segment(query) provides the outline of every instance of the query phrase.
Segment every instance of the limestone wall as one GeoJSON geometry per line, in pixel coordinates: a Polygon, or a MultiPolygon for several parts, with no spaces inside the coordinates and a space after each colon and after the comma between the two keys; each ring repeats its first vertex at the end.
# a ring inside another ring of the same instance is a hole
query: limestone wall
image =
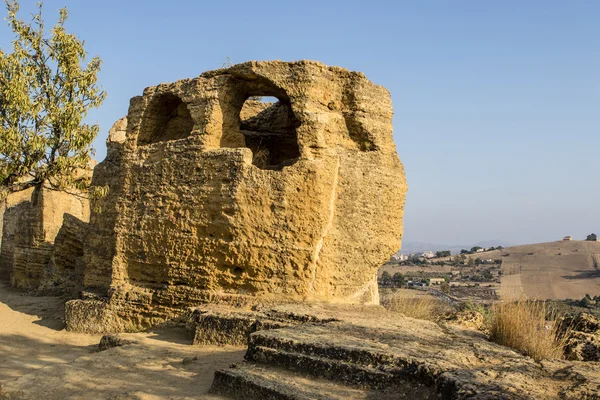
{"type": "Polygon", "coordinates": [[[88,235],[88,223],[70,214],[66,213],[63,216],[63,221],[53,243],[50,259],[44,269],[41,281],[40,288],[46,292],[71,295],[73,298],[83,287],[84,262],[83,255],[83,243],[88,235]]]}
{"type": "Polygon", "coordinates": [[[11,194],[7,198],[3,219],[2,244],[0,251],[0,275],[3,280],[9,280],[13,286],[30,289],[38,288],[41,283],[44,272],[48,265],[52,254],[54,240],[62,225],[64,213],[69,213],[83,220],[89,220],[89,207],[87,199],[78,195],[55,191],[45,187],[39,187],[11,194]]]}
{"type": "Polygon", "coordinates": [[[376,269],[400,248],[406,181],[392,138],[392,106],[388,90],[367,80],[363,74],[308,61],[293,62],[252,62],[203,74],[199,77],[145,89],[143,96],[132,98],[127,119],[119,122],[110,133],[126,139],[110,144],[107,160],[95,167],[94,183],[111,185],[111,194],[102,203],[104,212],[91,214],[91,238],[85,246],[86,271],[85,286],[110,295],[111,304],[130,304],[141,314],[130,318],[146,318],[203,301],[236,301],[254,299],[281,301],[312,301],[354,303],[377,303],[376,269]],[[279,102],[265,105],[254,99],[258,96],[274,96],[279,102]]]}
{"type": "Polygon", "coordinates": [[[94,169],[92,185],[99,186],[108,186],[109,190],[106,196],[97,200],[94,206],[95,211],[90,215],[90,228],[85,242],[84,257],[86,267],[86,273],[84,277],[84,284],[87,289],[101,293],[106,293],[112,281],[113,264],[116,254],[115,250],[117,237],[116,229],[117,217],[117,212],[122,191],[125,167],[122,163],[122,148],[126,133],[127,119],[123,118],[116,122],[110,131],[107,141],[107,155],[104,161],[98,164],[94,169]]]}
{"type": "Polygon", "coordinates": [[[0,279],[10,282],[12,276],[14,264],[15,240],[18,230],[22,228],[31,231],[27,216],[33,212],[32,201],[32,197],[34,197],[34,187],[23,191],[11,194],[5,199],[3,208],[2,219],[2,238],[0,246],[0,279]]]}

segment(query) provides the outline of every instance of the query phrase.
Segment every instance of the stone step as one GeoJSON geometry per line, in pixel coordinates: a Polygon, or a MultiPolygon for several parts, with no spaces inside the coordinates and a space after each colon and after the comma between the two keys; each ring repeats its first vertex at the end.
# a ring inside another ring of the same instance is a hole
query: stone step
{"type": "Polygon", "coordinates": [[[419,359],[406,355],[394,354],[380,343],[334,331],[332,336],[329,330],[331,326],[305,325],[292,330],[284,329],[256,332],[250,335],[246,356],[247,360],[265,364],[270,364],[350,384],[377,389],[381,389],[398,382],[407,381],[421,385],[423,389],[428,387],[435,391],[436,387],[442,391],[454,391],[453,383],[438,379],[442,372],[424,358],[419,359]]]}
{"type": "Polygon", "coordinates": [[[396,385],[380,391],[351,386],[277,367],[247,362],[236,365],[234,368],[216,371],[211,391],[212,393],[229,397],[235,400],[344,400],[351,399],[362,400],[373,399],[388,400],[397,399],[432,400],[436,398],[435,393],[424,391],[416,385],[396,385]]]}
{"type": "Polygon", "coordinates": [[[188,314],[184,317],[189,330],[194,333],[193,345],[246,345],[250,334],[257,331],[282,328],[293,325],[296,321],[290,321],[283,318],[274,318],[263,313],[253,311],[241,310],[226,306],[212,305],[202,308],[196,308],[189,310],[188,314]]]}
{"type": "Polygon", "coordinates": [[[246,354],[247,360],[262,364],[274,365],[302,373],[307,373],[311,375],[334,381],[366,388],[379,389],[385,388],[403,379],[403,371],[399,369],[394,370],[379,368],[323,357],[294,352],[285,351],[261,346],[253,346],[251,351],[246,354]]]}

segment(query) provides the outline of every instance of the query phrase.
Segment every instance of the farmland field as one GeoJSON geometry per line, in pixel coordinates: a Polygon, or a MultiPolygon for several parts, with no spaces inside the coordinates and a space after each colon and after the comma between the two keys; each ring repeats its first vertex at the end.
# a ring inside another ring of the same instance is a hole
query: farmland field
{"type": "Polygon", "coordinates": [[[521,297],[536,299],[553,299],[582,298],[587,292],[591,295],[600,295],[600,271],[597,263],[600,256],[600,242],[572,241],[555,242],[518,246],[507,248],[502,251],[502,275],[500,293],[501,299],[515,299],[521,297]]]}

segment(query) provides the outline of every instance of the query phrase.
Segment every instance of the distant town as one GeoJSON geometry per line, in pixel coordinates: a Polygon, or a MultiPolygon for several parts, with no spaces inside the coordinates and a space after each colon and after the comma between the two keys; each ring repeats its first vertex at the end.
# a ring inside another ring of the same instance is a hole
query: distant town
{"type": "MultiPolygon", "coordinates": [[[[596,234],[592,233],[579,240],[574,240],[573,236],[568,235],[548,243],[506,247],[502,245],[492,246],[476,246],[454,250],[424,250],[403,254],[397,251],[379,271],[378,282],[381,288],[402,288],[425,289],[436,295],[446,295],[454,301],[473,301],[487,303],[498,300],[501,280],[505,272],[511,275],[520,274],[524,268],[536,271],[542,268],[549,274],[553,264],[549,264],[548,255],[555,260],[559,276],[566,275],[569,268],[575,268],[581,270],[591,267],[590,277],[596,276],[600,270],[600,260],[596,253],[586,247],[585,242],[600,242],[596,234]]],[[[573,294],[573,298],[580,298],[586,293],[580,293],[576,285],[572,287],[573,279],[567,279],[562,283],[566,289],[560,289],[573,294]]],[[[522,290],[515,286],[516,291],[522,290]]]]}
{"type": "MultiPolygon", "coordinates": [[[[400,251],[392,256],[390,262],[399,262],[408,261],[427,260],[439,258],[444,258],[453,256],[451,250],[443,250],[434,252],[434,251],[427,250],[423,251],[406,254],[401,254],[400,251]]],[[[489,251],[500,250],[505,248],[502,246],[484,248],[479,246],[475,246],[470,249],[471,250],[463,249],[460,252],[461,255],[470,255],[480,253],[484,253],[489,251]]],[[[421,264],[423,262],[417,262],[417,264],[421,264]]]]}

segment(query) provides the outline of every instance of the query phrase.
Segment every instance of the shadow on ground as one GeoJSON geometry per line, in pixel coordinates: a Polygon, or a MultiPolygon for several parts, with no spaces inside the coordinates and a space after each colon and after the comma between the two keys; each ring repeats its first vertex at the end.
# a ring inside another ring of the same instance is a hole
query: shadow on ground
{"type": "Polygon", "coordinates": [[[0,337],[0,383],[23,376],[38,369],[58,364],[62,364],[70,362],[78,357],[90,354],[96,349],[96,345],[79,346],[53,342],[44,338],[37,339],[16,334],[2,334],[0,337]]]}
{"type": "Polygon", "coordinates": [[[27,291],[16,289],[11,287],[5,282],[0,282],[0,303],[4,304],[14,311],[38,317],[40,319],[32,323],[59,331],[65,328],[64,317],[64,310],[66,299],[64,298],[48,296],[30,296],[27,291]]]}

